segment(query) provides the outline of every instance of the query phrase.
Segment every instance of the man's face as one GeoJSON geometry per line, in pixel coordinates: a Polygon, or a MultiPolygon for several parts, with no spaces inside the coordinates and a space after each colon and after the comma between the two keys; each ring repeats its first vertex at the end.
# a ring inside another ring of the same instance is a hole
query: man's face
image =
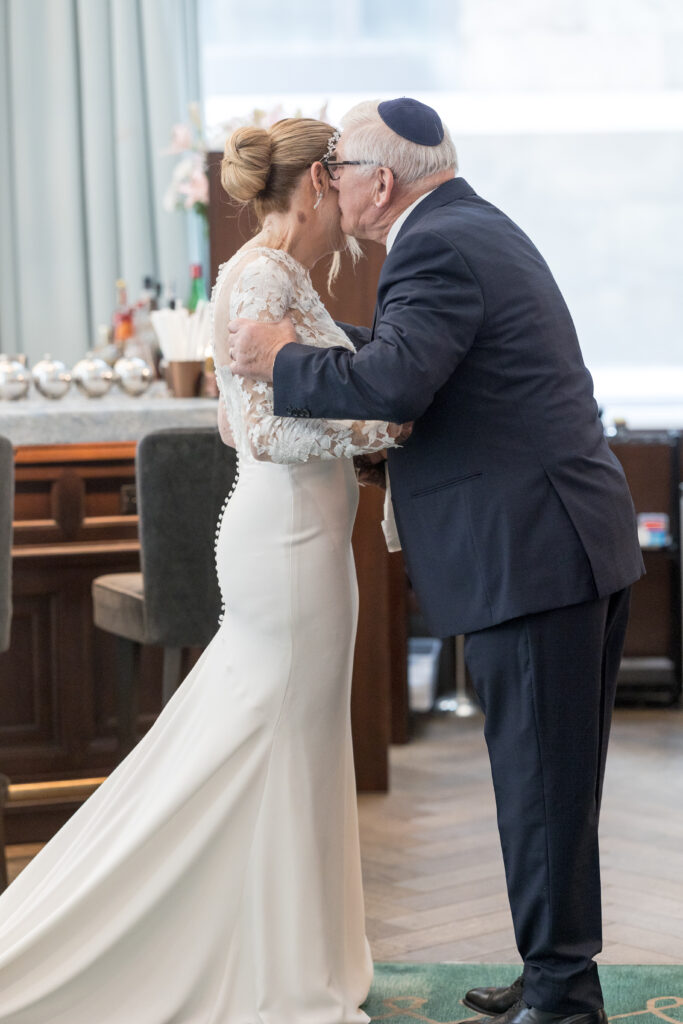
{"type": "MultiPolygon", "coordinates": [[[[354,166],[343,166],[332,169],[336,179],[331,181],[331,186],[338,191],[342,231],[357,238],[373,238],[373,227],[378,212],[374,202],[375,176],[373,169],[354,166]]],[[[342,138],[337,147],[334,159],[340,161],[350,159],[345,154],[344,140],[342,138]]]]}

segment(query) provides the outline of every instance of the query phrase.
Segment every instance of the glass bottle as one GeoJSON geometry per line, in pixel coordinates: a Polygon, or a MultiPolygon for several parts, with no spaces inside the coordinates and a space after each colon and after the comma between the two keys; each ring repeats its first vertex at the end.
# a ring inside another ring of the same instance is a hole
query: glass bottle
{"type": "Polygon", "coordinates": [[[194,312],[199,302],[207,302],[208,298],[203,277],[201,264],[196,263],[190,265],[191,282],[191,286],[187,304],[187,308],[190,313],[194,312]]]}

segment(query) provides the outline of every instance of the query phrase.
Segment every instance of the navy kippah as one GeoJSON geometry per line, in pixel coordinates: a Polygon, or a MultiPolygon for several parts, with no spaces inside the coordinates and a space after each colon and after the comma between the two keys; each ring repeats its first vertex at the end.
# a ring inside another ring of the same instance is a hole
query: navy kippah
{"type": "Polygon", "coordinates": [[[441,119],[434,109],[419,101],[408,97],[403,97],[381,102],[378,106],[378,111],[383,121],[398,135],[416,144],[428,146],[435,146],[441,143],[444,137],[444,129],[441,119]]]}

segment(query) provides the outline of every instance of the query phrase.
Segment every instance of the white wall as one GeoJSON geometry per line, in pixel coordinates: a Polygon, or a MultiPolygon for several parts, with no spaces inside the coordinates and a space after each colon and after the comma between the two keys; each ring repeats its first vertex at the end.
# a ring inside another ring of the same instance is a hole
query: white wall
{"type": "Polygon", "coordinates": [[[634,134],[460,136],[457,141],[462,173],[479,193],[500,207],[527,232],[547,260],[567,300],[589,365],[633,366],[683,364],[683,134],[634,134]]]}

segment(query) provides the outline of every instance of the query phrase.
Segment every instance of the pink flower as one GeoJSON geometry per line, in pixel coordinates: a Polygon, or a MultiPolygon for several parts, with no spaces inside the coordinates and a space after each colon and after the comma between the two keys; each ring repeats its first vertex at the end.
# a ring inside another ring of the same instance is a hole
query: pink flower
{"type": "Polygon", "coordinates": [[[187,124],[181,123],[173,126],[170,147],[164,152],[168,154],[177,154],[194,148],[194,141],[191,129],[187,124]]]}
{"type": "Polygon", "coordinates": [[[193,168],[191,175],[177,188],[180,194],[185,196],[184,203],[185,208],[189,210],[196,204],[208,205],[209,199],[209,185],[207,176],[202,166],[198,165],[193,168]]]}

